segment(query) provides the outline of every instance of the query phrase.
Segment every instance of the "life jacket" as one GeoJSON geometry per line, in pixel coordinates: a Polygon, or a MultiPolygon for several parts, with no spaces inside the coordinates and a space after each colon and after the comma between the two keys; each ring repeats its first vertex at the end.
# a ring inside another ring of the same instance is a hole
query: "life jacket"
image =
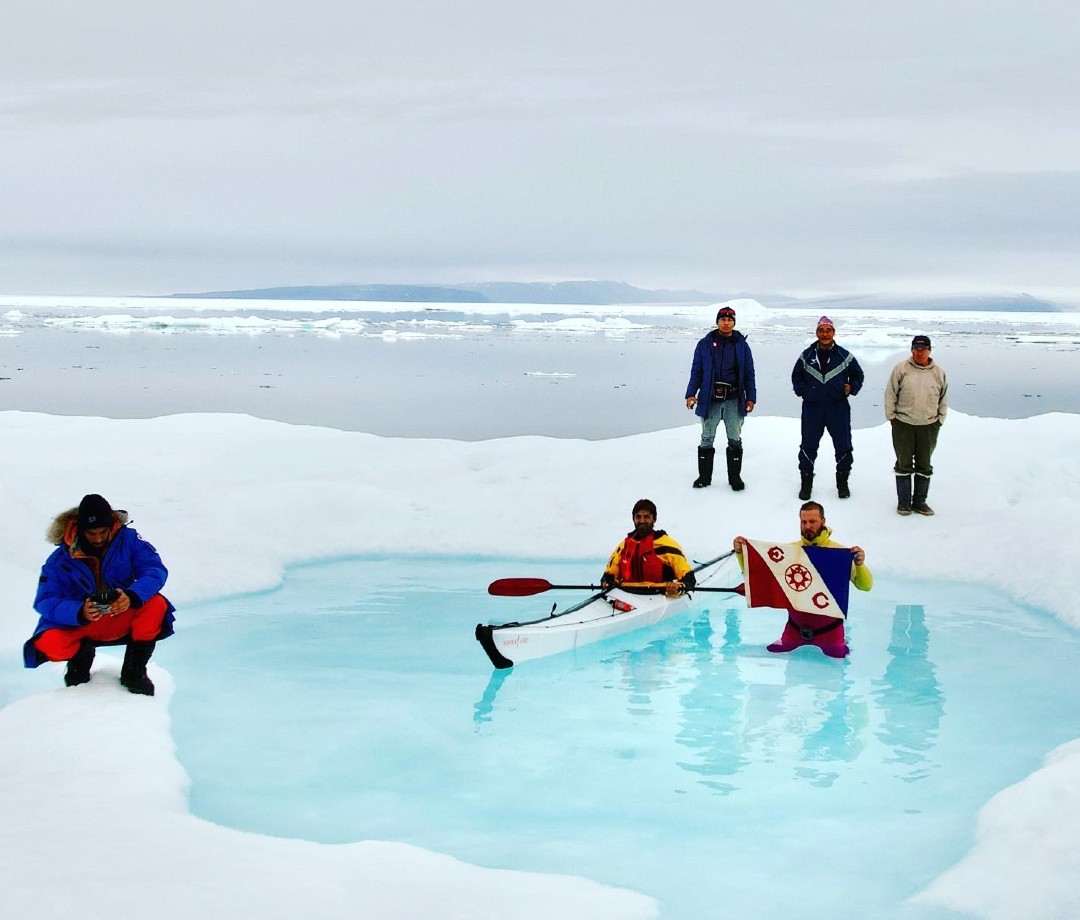
{"type": "Polygon", "coordinates": [[[660,583],[665,581],[663,562],[654,549],[654,532],[639,542],[628,535],[624,542],[618,565],[620,583],[660,583]]]}

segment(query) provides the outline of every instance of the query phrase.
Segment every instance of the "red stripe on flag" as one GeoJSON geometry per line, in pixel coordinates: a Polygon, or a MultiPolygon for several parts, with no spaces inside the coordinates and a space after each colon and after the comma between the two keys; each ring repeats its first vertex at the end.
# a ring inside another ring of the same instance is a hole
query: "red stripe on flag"
{"type": "Polygon", "coordinates": [[[747,562],[746,583],[747,604],[751,607],[770,607],[788,610],[789,605],[786,593],[778,583],[768,563],[751,543],[746,543],[747,562]]]}

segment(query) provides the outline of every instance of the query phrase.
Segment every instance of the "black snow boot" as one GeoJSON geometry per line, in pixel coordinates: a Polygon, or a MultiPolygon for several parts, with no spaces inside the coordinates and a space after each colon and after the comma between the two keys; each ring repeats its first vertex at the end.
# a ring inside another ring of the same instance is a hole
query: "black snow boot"
{"type": "Polygon", "coordinates": [[[700,488],[707,487],[711,485],[714,466],[715,454],[715,448],[711,447],[699,447],[697,451],[698,467],[699,474],[697,479],[693,482],[693,488],[700,488]]]}
{"type": "Polygon", "coordinates": [[[801,500],[806,501],[811,498],[814,478],[813,472],[801,472],[801,486],[799,496],[801,500]]]}
{"type": "Polygon", "coordinates": [[[897,506],[897,514],[904,516],[909,516],[912,512],[912,477],[909,475],[898,475],[896,478],[896,487],[898,503],[897,506]]]}
{"type": "Polygon", "coordinates": [[[930,482],[929,477],[916,475],[914,479],[914,489],[912,503],[912,509],[917,513],[927,516],[935,515],[933,510],[926,502],[930,482]]]}
{"type": "Polygon", "coordinates": [[[96,650],[93,641],[88,639],[83,639],[80,643],[79,649],[72,658],[68,660],[64,680],[66,686],[75,686],[89,682],[91,677],[90,670],[95,657],[96,650]]]}
{"type": "Polygon", "coordinates": [[[733,491],[742,491],[746,486],[741,478],[741,470],[743,455],[743,450],[741,441],[734,444],[728,444],[726,451],[727,469],[728,481],[733,491]]]}
{"type": "Polygon", "coordinates": [[[154,641],[144,642],[129,641],[127,645],[120,678],[120,683],[132,693],[153,696],[155,689],[146,672],[146,666],[152,655],[156,644],[154,641]]]}
{"type": "Polygon", "coordinates": [[[849,479],[850,471],[836,471],[836,485],[839,499],[846,499],[850,497],[849,479]]]}

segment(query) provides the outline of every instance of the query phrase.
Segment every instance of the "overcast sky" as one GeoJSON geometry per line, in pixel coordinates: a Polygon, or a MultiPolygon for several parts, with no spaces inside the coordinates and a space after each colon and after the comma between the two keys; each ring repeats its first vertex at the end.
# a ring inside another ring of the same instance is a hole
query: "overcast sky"
{"type": "Polygon", "coordinates": [[[879,2],[559,0],[303,0],[5,0],[0,15],[0,293],[161,293],[299,284],[614,279],[651,287],[695,287],[715,292],[1020,291],[1050,295],[1080,291],[1080,18],[1072,0],[879,2]]]}

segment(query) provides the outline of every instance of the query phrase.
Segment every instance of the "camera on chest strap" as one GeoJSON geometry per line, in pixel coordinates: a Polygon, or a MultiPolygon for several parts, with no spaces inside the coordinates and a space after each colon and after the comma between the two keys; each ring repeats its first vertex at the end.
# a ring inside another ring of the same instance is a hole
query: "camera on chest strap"
{"type": "Polygon", "coordinates": [[[721,381],[714,381],[713,397],[715,400],[722,401],[736,397],[736,388],[733,384],[721,381]]]}

